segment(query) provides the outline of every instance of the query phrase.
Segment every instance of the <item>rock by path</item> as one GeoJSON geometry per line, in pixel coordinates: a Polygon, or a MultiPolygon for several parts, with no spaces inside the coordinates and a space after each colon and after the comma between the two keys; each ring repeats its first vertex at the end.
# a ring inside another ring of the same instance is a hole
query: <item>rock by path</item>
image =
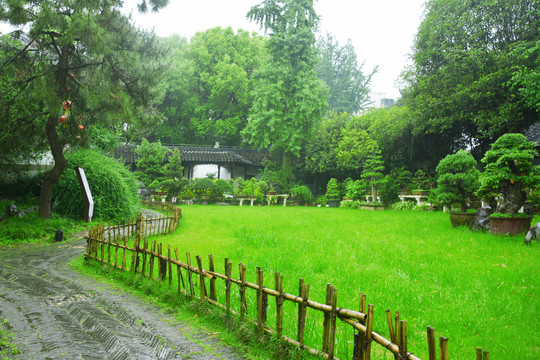
{"type": "Polygon", "coordinates": [[[50,245],[24,245],[8,248],[0,248],[0,319],[7,319],[8,329],[13,336],[13,341],[21,351],[21,355],[16,355],[16,359],[182,359],[243,359],[242,355],[207,336],[212,346],[201,347],[198,343],[189,340],[186,335],[195,331],[177,323],[172,316],[165,315],[153,306],[132,295],[108,289],[92,279],[71,270],[68,263],[72,259],[83,254],[85,247],[85,240],[77,240],[67,243],[57,243],[50,245]]]}

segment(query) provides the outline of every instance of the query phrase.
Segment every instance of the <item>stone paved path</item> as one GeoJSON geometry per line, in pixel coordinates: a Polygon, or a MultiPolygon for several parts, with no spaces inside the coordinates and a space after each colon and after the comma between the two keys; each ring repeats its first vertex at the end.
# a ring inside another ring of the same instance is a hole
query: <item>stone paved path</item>
{"type": "Polygon", "coordinates": [[[189,328],[175,321],[173,316],[165,314],[155,307],[132,295],[116,291],[70,269],[68,262],[83,253],[85,248],[85,240],[78,240],[67,243],[58,243],[50,245],[24,245],[8,248],[0,248],[0,319],[7,319],[8,330],[13,336],[13,341],[22,352],[16,359],[189,359],[243,359],[242,355],[219,343],[213,337],[189,328]],[[189,340],[187,334],[190,339],[197,338],[196,342],[189,340]],[[201,341],[205,344],[204,348],[200,345],[201,341]]]}

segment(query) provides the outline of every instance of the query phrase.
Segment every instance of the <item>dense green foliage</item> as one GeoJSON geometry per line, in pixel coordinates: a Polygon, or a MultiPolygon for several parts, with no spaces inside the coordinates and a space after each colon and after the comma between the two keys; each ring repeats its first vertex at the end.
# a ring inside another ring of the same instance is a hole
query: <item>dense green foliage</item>
{"type": "Polygon", "coordinates": [[[259,23],[269,37],[267,44],[269,58],[262,70],[258,73],[253,105],[251,109],[247,125],[243,132],[248,142],[260,148],[275,147],[285,154],[297,156],[308,141],[314,125],[318,123],[327,107],[326,95],[327,89],[323,81],[318,78],[315,69],[317,59],[316,54],[314,30],[317,28],[318,18],[313,7],[313,0],[292,0],[283,2],[274,0],[268,0],[254,7],[248,13],[249,18],[259,23]]]}
{"type": "MultiPolygon", "coordinates": [[[[438,336],[450,337],[450,352],[453,357],[461,359],[473,358],[477,346],[489,351],[491,355],[506,359],[536,360],[536,349],[540,344],[536,335],[537,311],[540,305],[540,278],[529,275],[540,271],[538,260],[540,246],[524,247],[522,237],[510,238],[452,228],[447,215],[441,212],[405,211],[373,211],[304,207],[229,207],[191,206],[184,208],[179,231],[158,240],[204,259],[211,253],[216,264],[221,264],[226,256],[234,264],[247,263],[248,281],[255,282],[255,268],[259,265],[264,272],[265,286],[273,287],[273,273],[278,270],[284,277],[286,293],[297,294],[299,277],[311,284],[310,299],[324,303],[326,284],[332,283],[338,289],[338,307],[357,309],[359,293],[366,293],[368,302],[375,305],[374,331],[389,338],[384,310],[399,311],[401,319],[407,321],[409,350],[422,359],[427,359],[426,326],[435,326],[438,336]]],[[[338,320],[337,335],[342,340],[337,343],[336,358],[352,359],[352,329],[338,320]]],[[[323,315],[308,314],[306,344],[321,345],[323,315]]],[[[284,335],[296,337],[297,305],[285,308],[284,335]]],[[[268,322],[271,327],[275,324],[275,300],[268,298],[268,322]]],[[[373,359],[385,359],[380,346],[372,344],[373,359]]],[[[218,300],[224,301],[224,283],[218,280],[218,300]]],[[[231,298],[236,299],[238,287],[232,286],[231,298]]],[[[248,305],[248,316],[256,317],[256,312],[248,305]]],[[[237,310],[240,302],[232,300],[233,310],[237,310]]],[[[238,278],[237,267],[232,276],[238,278]]],[[[540,221],[537,215],[533,222],[540,221]]]]}
{"type": "Polygon", "coordinates": [[[355,50],[350,39],[345,46],[340,46],[337,40],[329,33],[324,37],[320,37],[317,44],[320,60],[316,68],[317,73],[320,79],[324,80],[329,89],[328,110],[331,112],[354,114],[364,109],[371,104],[369,97],[369,87],[372,77],[377,71],[376,66],[370,74],[363,74],[363,68],[364,64],[358,64],[355,50]]]}
{"type": "Polygon", "coordinates": [[[535,143],[527,141],[524,135],[510,133],[502,136],[496,141],[486,153],[482,160],[485,165],[485,169],[480,178],[481,185],[478,194],[487,197],[502,193],[502,200],[497,209],[497,213],[516,214],[526,201],[527,195],[526,189],[531,190],[540,188],[540,167],[533,165],[533,160],[538,154],[535,148],[535,143]]]}
{"type": "Polygon", "coordinates": [[[172,52],[170,58],[173,65],[164,79],[165,99],[159,107],[167,117],[166,121],[157,129],[156,134],[162,141],[171,143],[208,144],[220,143],[221,145],[238,146],[242,143],[241,132],[246,125],[249,111],[253,102],[254,74],[262,65],[266,52],[263,38],[241,30],[236,33],[230,28],[217,27],[197,34],[187,43],[185,39],[174,37],[167,40],[172,52]]]}
{"type": "MultiPolygon", "coordinates": [[[[146,187],[154,188],[155,190],[159,189],[161,180],[163,182],[166,169],[165,164],[165,157],[168,151],[169,150],[161,145],[161,141],[149,142],[145,139],[143,139],[141,145],[136,148],[136,152],[138,156],[136,161],[137,169],[137,175],[146,187]]],[[[181,164],[174,163],[167,166],[168,170],[175,173],[173,176],[178,176],[177,174],[180,170],[179,168],[181,164]]],[[[182,161],[175,158],[174,161],[182,161]]]]}
{"type": "Polygon", "coordinates": [[[126,169],[122,164],[98,152],[90,150],[81,150],[67,154],[68,167],[59,180],[54,190],[54,203],[56,212],[76,218],[82,218],[85,210],[85,202],[74,168],[78,166],[84,169],[94,201],[94,218],[110,220],[121,220],[133,218],[136,214],[140,205],[137,193],[138,183],[133,174],[126,169]]]}
{"type": "Polygon", "coordinates": [[[468,152],[461,150],[454,154],[448,155],[440,161],[436,169],[438,175],[437,182],[437,193],[439,202],[444,205],[450,205],[455,202],[461,203],[461,212],[465,212],[467,208],[467,203],[472,200],[472,196],[479,186],[479,179],[480,172],[477,168],[477,162],[468,152]]]}
{"type": "MultiPolygon", "coordinates": [[[[63,149],[69,144],[72,149],[84,143],[86,135],[85,129],[96,123],[116,125],[119,129],[126,123],[136,124],[130,129],[142,132],[159,117],[154,113],[152,105],[159,97],[155,87],[163,65],[163,57],[154,35],[137,30],[119,10],[123,4],[121,0],[103,1],[46,1],[18,0],[14,1],[0,1],[0,20],[24,29],[27,35],[15,31],[7,42],[3,36],[1,46],[8,49],[6,59],[2,54],[0,123],[12,141],[0,141],[0,148],[15,143],[20,154],[5,160],[16,162],[20,156],[44,150],[43,144],[47,144],[54,159],[54,167],[44,176],[40,198],[40,217],[50,217],[50,209],[52,190],[67,165],[63,149]]],[[[149,3],[154,11],[167,4],[167,0],[142,0],[141,9],[145,9],[149,3]]]]}
{"type": "Polygon", "coordinates": [[[540,16],[538,0],[431,0],[426,3],[426,14],[419,28],[413,49],[414,64],[405,77],[408,86],[404,92],[405,103],[413,110],[415,121],[414,133],[420,134],[429,147],[431,153],[440,159],[447,154],[472,145],[475,152],[480,155],[487,150],[488,145],[504,133],[523,131],[530,124],[538,120],[538,109],[535,110],[537,85],[535,76],[538,51],[532,50],[540,37],[540,16]]]}

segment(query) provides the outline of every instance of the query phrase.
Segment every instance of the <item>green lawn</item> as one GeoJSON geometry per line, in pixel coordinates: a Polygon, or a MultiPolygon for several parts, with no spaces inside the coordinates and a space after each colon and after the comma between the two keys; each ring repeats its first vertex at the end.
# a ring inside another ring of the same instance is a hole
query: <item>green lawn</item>
{"type": "MultiPolygon", "coordinates": [[[[285,276],[285,292],[297,294],[300,276],[311,284],[310,299],[324,303],[326,283],[331,283],[338,288],[338,307],[358,309],[359,293],[366,293],[368,302],[375,305],[375,331],[389,339],[384,310],[400,311],[401,319],[408,321],[409,351],[427,360],[426,326],[435,326],[438,336],[449,337],[451,359],[473,359],[476,346],[489,350],[493,359],[537,359],[540,355],[540,339],[537,335],[540,318],[540,245],[524,246],[522,237],[497,237],[482,233],[472,233],[466,228],[452,229],[447,214],[439,212],[390,211],[378,212],[347,209],[291,207],[244,207],[185,206],[179,228],[174,234],[158,237],[159,241],[177,247],[184,261],[186,252],[191,253],[193,263],[196,255],[202,255],[207,268],[207,254],[213,254],[218,272],[224,273],[222,260],[227,256],[233,263],[233,277],[238,278],[238,262],[248,265],[248,281],[255,282],[255,267],[260,266],[265,273],[265,285],[273,288],[273,272],[278,271],[285,276]]],[[[309,310],[305,344],[321,349],[322,341],[322,314],[309,310]]],[[[353,330],[341,322],[338,327],[336,356],[344,360],[352,357],[353,330]]],[[[284,334],[296,338],[296,309],[288,305],[285,316],[284,334]]],[[[374,359],[394,359],[374,343],[374,359]]],[[[274,328],[274,301],[270,297],[268,324],[274,328]]],[[[249,316],[256,316],[254,301],[252,297],[248,306],[249,316]]],[[[218,296],[223,304],[224,284],[218,281],[218,296]]],[[[237,292],[235,288],[233,295],[234,307],[238,309],[237,292]]],[[[540,221],[538,216],[532,221],[540,221]]]]}

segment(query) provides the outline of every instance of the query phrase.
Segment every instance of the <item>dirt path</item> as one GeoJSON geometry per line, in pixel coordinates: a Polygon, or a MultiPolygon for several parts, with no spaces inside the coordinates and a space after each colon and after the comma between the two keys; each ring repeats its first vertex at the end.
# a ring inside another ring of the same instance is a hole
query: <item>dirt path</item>
{"type": "Polygon", "coordinates": [[[208,336],[175,322],[173,316],[168,316],[155,307],[131,295],[105,288],[94,280],[72,271],[68,264],[70,260],[82,254],[85,247],[84,239],[71,242],[48,245],[26,245],[13,248],[0,248],[0,319],[6,319],[9,332],[13,334],[13,341],[22,352],[15,359],[226,359],[242,359],[243,357],[208,336]],[[201,341],[211,346],[200,346],[201,341]]]}

